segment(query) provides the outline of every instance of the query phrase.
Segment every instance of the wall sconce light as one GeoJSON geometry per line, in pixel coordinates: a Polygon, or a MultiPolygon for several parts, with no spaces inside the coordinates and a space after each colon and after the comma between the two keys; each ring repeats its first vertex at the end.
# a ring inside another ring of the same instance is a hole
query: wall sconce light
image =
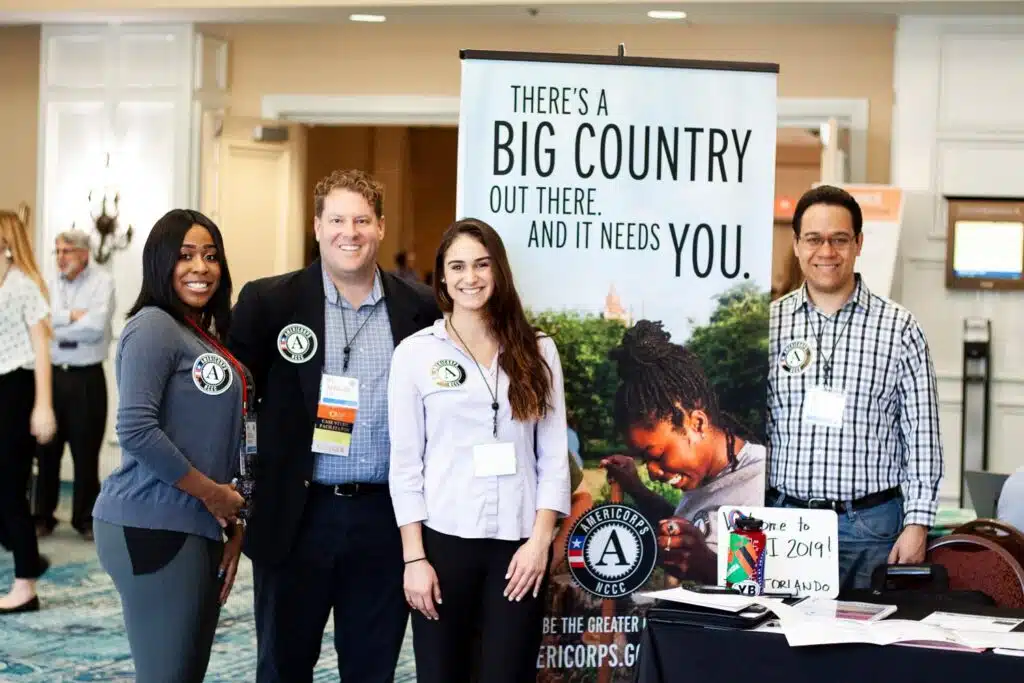
{"type": "MultiPolygon", "coordinates": [[[[129,224],[125,230],[121,230],[119,219],[119,203],[120,197],[118,192],[114,193],[112,200],[108,198],[108,192],[104,188],[100,205],[99,214],[89,211],[93,222],[93,229],[99,237],[99,242],[93,251],[93,257],[97,263],[103,264],[107,262],[115,251],[123,250],[130,245],[133,234],[133,227],[129,224]]],[[[109,174],[110,156],[107,152],[105,164],[105,169],[109,174]]],[[[90,190],[87,199],[91,204],[93,200],[94,191],[90,190]]],[[[73,222],[72,229],[75,227],[73,222]]]]}

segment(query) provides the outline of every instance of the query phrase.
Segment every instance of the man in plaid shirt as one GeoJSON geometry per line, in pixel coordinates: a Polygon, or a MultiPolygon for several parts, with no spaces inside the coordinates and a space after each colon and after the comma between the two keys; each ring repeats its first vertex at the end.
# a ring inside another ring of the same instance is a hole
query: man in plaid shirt
{"type": "Polygon", "coordinates": [[[923,331],[912,314],[897,304],[871,292],[853,268],[863,243],[861,208],[850,194],[836,187],[821,186],[804,193],[793,215],[794,248],[805,282],[802,287],[772,303],[770,316],[769,433],[768,505],[836,511],[839,519],[840,590],[868,587],[872,571],[879,565],[923,562],[929,526],[934,523],[943,464],[934,367],[923,331]]]}

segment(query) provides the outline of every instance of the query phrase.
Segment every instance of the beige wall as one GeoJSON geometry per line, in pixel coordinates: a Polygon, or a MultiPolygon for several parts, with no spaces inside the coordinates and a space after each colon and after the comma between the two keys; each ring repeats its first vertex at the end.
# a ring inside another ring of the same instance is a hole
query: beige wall
{"type": "Polygon", "coordinates": [[[625,42],[628,55],[729,60],[772,61],[780,63],[779,92],[784,97],[868,98],[870,103],[868,181],[888,183],[892,96],[894,25],[791,25],[628,26],[584,25],[562,26],[418,26],[386,25],[221,25],[204,27],[209,32],[229,38],[232,42],[230,65],[233,114],[259,115],[263,94],[408,94],[457,95],[459,91],[459,48],[613,53],[617,43],[625,42]]]}
{"type": "Polygon", "coordinates": [[[0,165],[0,208],[10,209],[25,201],[36,212],[37,132],[39,77],[39,49],[40,32],[38,27],[0,27],[0,149],[4,158],[0,165]]]}

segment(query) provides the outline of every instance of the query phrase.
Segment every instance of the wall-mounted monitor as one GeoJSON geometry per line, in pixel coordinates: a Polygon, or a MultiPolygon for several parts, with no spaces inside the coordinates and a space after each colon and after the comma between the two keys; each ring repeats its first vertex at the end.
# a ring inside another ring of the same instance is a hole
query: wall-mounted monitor
{"type": "Polygon", "coordinates": [[[946,275],[946,287],[954,289],[977,290],[1024,290],[1024,199],[963,197],[947,196],[948,208],[946,275]]]}

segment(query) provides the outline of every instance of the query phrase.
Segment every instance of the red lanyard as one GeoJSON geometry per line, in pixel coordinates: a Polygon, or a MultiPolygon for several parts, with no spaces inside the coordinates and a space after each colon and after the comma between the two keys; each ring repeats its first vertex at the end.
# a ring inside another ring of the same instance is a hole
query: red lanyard
{"type": "Polygon", "coordinates": [[[235,370],[238,376],[242,386],[243,413],[248,413],[248,404],[247,400],[248,386],[245,371],[240,363],[229,351],[204,331],[197,325],[193,321],[189,320],[190,325],[201,337],[222,354],[235,370]]]}

